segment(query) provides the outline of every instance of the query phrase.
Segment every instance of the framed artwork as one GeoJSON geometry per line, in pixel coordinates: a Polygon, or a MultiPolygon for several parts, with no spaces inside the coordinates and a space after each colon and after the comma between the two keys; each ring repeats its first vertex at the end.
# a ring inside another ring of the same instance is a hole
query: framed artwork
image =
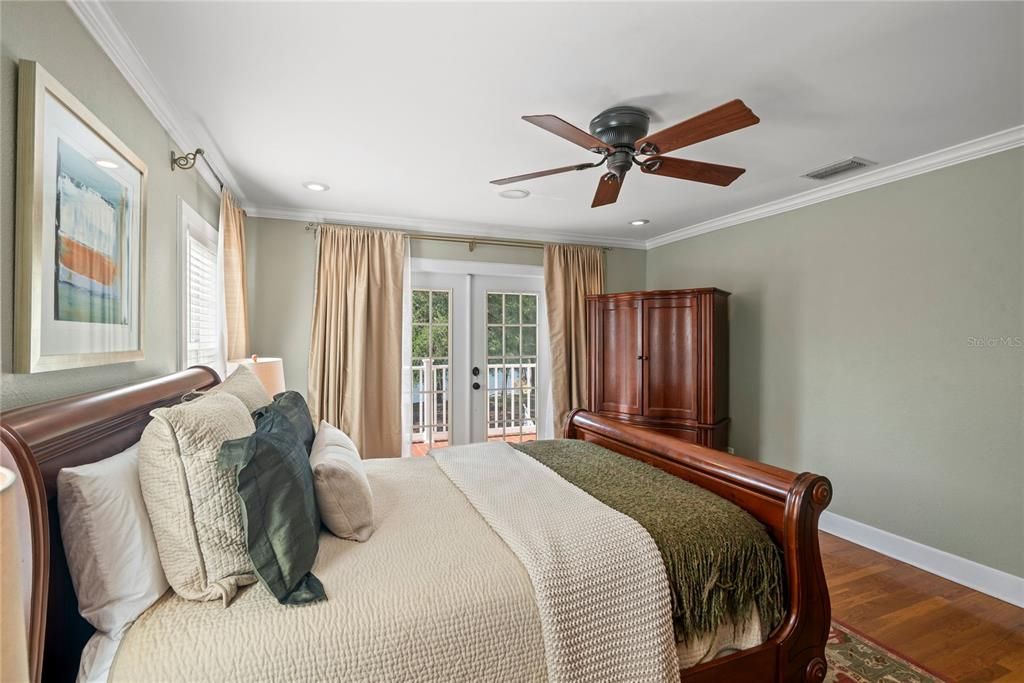
{"type": "Polygon", "coordinates": [[[38,64],[24,60],[19,65],[16,256],[15,261],[15,371],[31,373],[139,360],[143,359],[143,300],[147,169],[145,164],[79,101],[38,64]]]}

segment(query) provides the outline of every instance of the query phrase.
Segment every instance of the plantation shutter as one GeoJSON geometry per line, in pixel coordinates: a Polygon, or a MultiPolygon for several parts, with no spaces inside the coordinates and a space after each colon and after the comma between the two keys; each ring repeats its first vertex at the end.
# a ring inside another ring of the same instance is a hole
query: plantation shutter
{"type": "Polygon", "coordinates": [[[186,333],[187,349],[187,366],[199,365],[217,366],[219,343],[218,306],[216,268],[217,266],[216,241],[211,241],[207,235],[200,234],[190,227],[187,233],[187,329],[186,333]]]}

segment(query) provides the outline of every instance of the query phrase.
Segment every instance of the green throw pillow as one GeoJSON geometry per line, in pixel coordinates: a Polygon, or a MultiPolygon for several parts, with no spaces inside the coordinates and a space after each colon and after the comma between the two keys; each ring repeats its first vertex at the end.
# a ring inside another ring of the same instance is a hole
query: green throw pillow
{"type": "Polygon", "coordinates": [[[315,430],[309,410],[305,400],[297,391],[286,391],[276,395],[271,403],[256,410],[252,414],[258,431],[278,432],[286,424],[291,426],[295,434],[302,443],[308,457],[315,435],[315,430]],[[260,428],[265,422],[269,422],[265,429],[260,428]]]}
{"type": "Polygon", "coordinates": [[[218,454],[218,465],[235,470],[238,496],[241,504],[248,552],[259,580],[282,604],[300,604],[318,601],[327,598],[322,584],[311,572],[318,550],[318,540],[321,524],[314,494],[313,479],[307,452],[290,427],[270,429],[274,421],[267,420],[251,436],[224,442],[218,454]]]}

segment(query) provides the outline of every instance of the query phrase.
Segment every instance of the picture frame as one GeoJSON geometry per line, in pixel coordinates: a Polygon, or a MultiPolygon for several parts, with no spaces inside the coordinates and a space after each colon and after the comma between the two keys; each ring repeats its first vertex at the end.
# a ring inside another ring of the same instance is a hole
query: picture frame
{"type": "Polygon", "coordinates": [[[15,308],[14,371],[33,373],[143,360],[147,165],[102,122],[38,63],[22,59],[19,64],[15,265],[15,308]]]}

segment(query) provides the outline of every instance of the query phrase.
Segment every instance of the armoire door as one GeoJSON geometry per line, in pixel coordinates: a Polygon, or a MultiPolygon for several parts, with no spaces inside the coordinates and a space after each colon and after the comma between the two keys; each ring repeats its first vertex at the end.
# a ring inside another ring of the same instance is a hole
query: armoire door
{"type": "Polygon", "coordinates": [[[643,300],[643,382],[645,389],[643,396],[643,414],[649,417],[689,420],[697,420],[699,415],[698,373],[699,369],[698,306],[696,296],[677,296],[669,298],[653,298],[643,300]]]}
{"type": "Polygon", "coordinates": [[[596,402],[592,410],[634,415],[643,415],[642,359],[642,323],[643,309],[641,300],[609,300],[593,302],[591,310],[596,317],[592,340],[598,371],[591,376],[596,385],[593,392],[596,402]]]}

